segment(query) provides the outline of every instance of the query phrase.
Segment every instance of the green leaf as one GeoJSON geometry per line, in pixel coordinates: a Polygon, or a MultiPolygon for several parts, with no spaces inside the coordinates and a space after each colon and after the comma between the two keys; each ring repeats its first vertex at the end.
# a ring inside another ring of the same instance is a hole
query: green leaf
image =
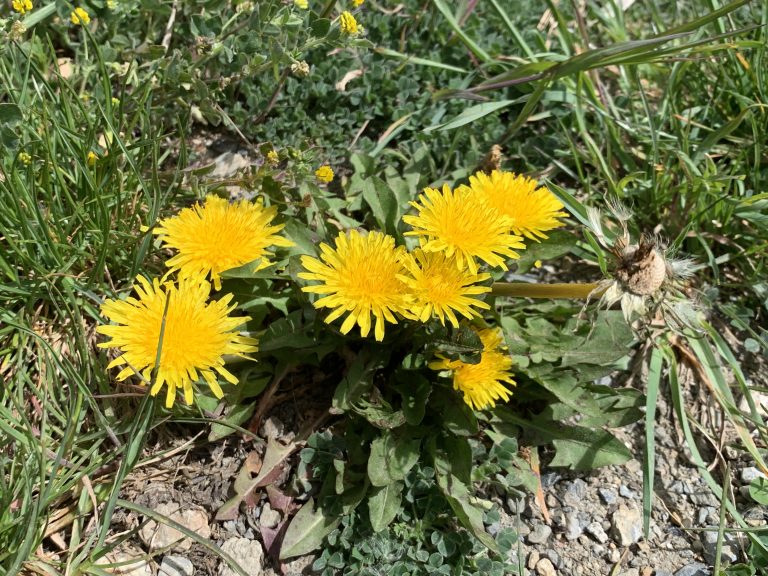
{"type": "Polygon", "coordinates": [[[768,505],[768,479],[762,477],[758,477],[751,481],[749,488],[750,497],[756,502],[762,505],[768,505]]]}
{"type": "Polygon", "coordinates": [[[460,392],[444,389],[436,389],[430,398],[430,404],[433,406],[436,413],[441,415],[441,423],[445,429],[454,434],[462,436],[470,436],[478,432],[479,428],[476,416],[469,406],[461,399],[460,392]]]}
{"type": "Polygon", "coordinates": [[[285,226],[282,231],[284,236],[296,244],[288,249],[290,254],[317,255],[317,250],[315,240],[317,237],[306,225],[296,218],[286,219],[285,226]]]}
{"type": "Polygon", "coordinates": [[[314,339],[307,335],[307,329],[304,325],[302,319],[302,311],[298,310],[285,317],[277,320],[271,324],[259,340],[259,351],[263,353],[284,348],[293,348],[295,349],[311,347],[315,343],[314,339]]]}
{"type": "Polygon", "coordinates": [[[8,103],[0,103],[0,126],[5,126],[12,127],[22,122],[23,120],[23,114],[20,108],[16,104],[8,103]]]}
{"type": "Polygon", "coordinates": [[[251,403],[245,403],[235,404],[221,420],[221,422],[216,422],[212,424],[208,438],[209,442],[215,442],[233,433],[235,430],[231,425],[238,426],[248,420],[255,410],[256,402],[251,403]]]}
{"type": "Polygon", "coordinates": [[[429,380],[423,376],[412,371],[403,370],[398,372],[397,377],[397,383],[392,387],[402,396],[401,409],[408,424],[417,425],[421,423],[424,417],[427,402],[432,389],[432,385],[429,380]]]}
{"type": "Polygon", "coordinates": [[[521,99],[504,100],[479,104],[466,108],[457,116],[449,121],[428,127],[423,130],[426,133],[437,130],[442,131],[454,129],[476,121],[490,114],[509,106],[513,104],[519,103],[521,99]]]}
{"type": "Polygon", "coordinates": [[[405,434],[397,434],[387,431],[371,442],[370,453],[367,466],[368,476],[373,486],[378,487],[384,486],[403,479],[418,460],[420,453],[421,439],[405,434]]]}
{"type": "Polygon", "coordinates": [[[526,274],[537,260],[546,261],[552,260],[569,253],[574,247],[576,243],[576,238],[572,233],[558,230],[549,233],[549,238],[536,242],[527,242],[525,250],[521,252],[520,258],[516,261],[518,274],[526,274]]]}
{"type": "Polygon", "coordinates": [[[314,500],[310,498],[295,515],[287,529],[283,540],[279,556],[281,560],[306,554],[319,548],[322,544],[325,537],[336,528],[341,519],[337,517],[327,517],[320,508],[315,509],[314,500]]]}
{"type": "Polygon", "coordinates": [[[394,193],[384,181],[377,177],[372,177],[362,181],[362,194],[363,198],[370,208],[379,227],[381,229],[389,233],[394,233],[394,227],[400,216],[399,205],[394,193]]]}
{"type": "Polygon", "coordinates": [[[402,482],[393,482],[383,486],[372,488],[368,499],[369,517],[374,532],[379,532],[386,528],[394,519],[399,511],[402,498],[402,493],[404,485],[402,482]]]}
{"type": "Polygon", "coordinates": [[[312,35],[318,38],[323,38],[328,35],[330,30],[331,24],[330,20],[323,18],[318,18],[311,23],[311,31],[312,35]]]}
{"type": "Polygon", "coordinates": [[[454,476],[438,474],[436,468],[436,476],[437,482],[460,523],[474,534],[482,544],[494,552],[498,552],[496,542],[485,530],[483,522],[483,510],[471,504],[469,490],[466,484],[454,476]]]}

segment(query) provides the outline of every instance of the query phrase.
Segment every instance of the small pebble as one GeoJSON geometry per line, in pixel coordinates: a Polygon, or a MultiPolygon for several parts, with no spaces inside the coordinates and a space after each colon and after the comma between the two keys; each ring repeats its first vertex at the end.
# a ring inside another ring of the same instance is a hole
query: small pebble
{"type": "Polygon", "coordinates": [[[611,505],[617,502],[617,494],[613,489],[605,488],[599,488],[598,493],[603,502],[607,505],[611,505]]]}
{"type": "Polygon", "coordinates": [[[709,576],[709,571],[706,565],[696,562],[687,565],[682,568],[676,572],[674,576],[709,576]]]}
{"type": "Polygon", "coordinates": [[[159,576],[193,576],[194,572],[194,566],[190,560],[181,556],[169,555],[164,557],[159,569],[159,576]]]}
{"type": "Polygon", "coordinates": [[[586,532],[598,541],[599,543],[603,544],[608,541],[609,538],[605,531],[600,523],[596,522],[593,522],[586,526],[586,532]]]}
{"type": "Polygon", "coordinates": [[[536,550],[532,550],[528,557],[527,563],[527,567],[531,570],[535,568],[540,558],[540,553],[536,550]]]}
{"type": "Polygon", "coordinates": [[[556,572],[554,567],[549,559],[545,558],[541,558],[538,562],[535,567],[536,571],[539,576],[556,576],[556,572]]]}
{"type": "Polygon", "coordinates": [[[741,483],[747,485],[758,478],[766,478],[765,474],[755,467],[748,467],[741,470],[740,477],[741,483]]]}
{"type": "Polygon", "coordinates": [[[623,485],[621,485],[619,489],[619,494],[623,497],[629,499],[636,499],[637,497],[637,493],[632,490],[630,490],[627,486],[623,485]]]}
{"type": "Polygon", "coordinates": [[[550,560],[555,568],[558,568],[561,562],[561,559],[558,553],[551,549],[549,549],[544,552],[544,557],[550,560]]]}
{"type": "Polygon", "coordinates": [[[546,542],[549,538],[551,536],[552,530],[550,527],[544,524],[536,524],[530,534],[527,537],[528,542],[531,544],[542,544],[546,542]]]}

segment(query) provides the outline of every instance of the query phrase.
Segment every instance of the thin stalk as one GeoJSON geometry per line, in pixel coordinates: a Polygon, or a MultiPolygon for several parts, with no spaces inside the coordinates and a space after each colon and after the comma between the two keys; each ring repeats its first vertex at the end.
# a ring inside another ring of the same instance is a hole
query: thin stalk
{"type": "Polygon", "coordinates": [[[497,296],[527,297],[530,298],[559,298],[580,299],[598,295],[603,291],[599,289],[599,283],[570,283],[540,284],[520,282],[511,283],[501,282],[497,282],[492,285],[491,294],[497,296]]]}

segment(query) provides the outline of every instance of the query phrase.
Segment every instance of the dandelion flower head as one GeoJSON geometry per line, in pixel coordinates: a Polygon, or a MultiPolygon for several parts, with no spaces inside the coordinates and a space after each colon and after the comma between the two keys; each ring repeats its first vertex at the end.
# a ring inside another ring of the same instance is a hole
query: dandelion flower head
{"type": "Polygon", "coordinates": [[[409,274],[401,278],[408,286],[414,299],[411,309],[417,319],[424,323],[435,314],[444,326],[446,316],[454,327],[458,327],[457,313],[468,319],[480,316],[474,308],[489,309],[489,305],[476,297],[491,291],[490,286],[477,285],[491,277],[488,273],[475,274],[466,269],[459,269],[453,260],[441,252],[425,252],[421,249],[417,249],[405,258],[404,262],[409,274]]]}
{"type": "Polygon", "coordinates": [[[396,247],[392,237],[376,231],[363,235],[354,230],[337,236],[335,249],[324,243],[320,245],[321,259],[308,256],[302,256],[302,265],[307,271],[298,274],[301,279],[318,281],[322,283],[301,288],[306,292],[324,295],[313,304],[317,308],[329,308],[333,309],[324,322],[330,323],[343,315],[347,315],[341,327],[341,332],[346,335],[357,323],[363,337],[367,336],[371,327],[371,314],[375,319],[375,339],[380,342],[384,336],[385,322],[396,323],[395,313],[408,315],[407,309],[410,301],[407,287],[401,279],[405,269],[402,262],[405,252],[404,247],[396,247]]]}
{"type": "Polygon", "coordinates": [[[521,237],[510,233],[511,222],[507,216],[500,214],[481,198],[476,192],[465,186],[461,186],[454,191],[446,184],[441,191],[427,187],[419,197],[419,202],[411,202],[412,206],[418,210],[418,215],[407,215],[402,219],[414,229],[404,234],[418,236],[422,241],[422,249],[426,252],[444,251],[447,257],[455,257],[456,264],[461,269],[467,266],[472,274],[478,274],[477,258],[492,266],[507,269],[504,257],[509,258],[519,258],[519,254],[513,250],[525,248],[521,237]]]}
{"type": "Polygon", "coordinates": [[[503,337],[500,330],[492,328],[479,331],[478,335],[483,345],[480,362],[476,364],[471,364],[456,360],[450,360],[437,354],[438,360],[430,363],[429,367],[435,370],[450,370],[453,374],[453,389],[463,392],[465,403],[473,409],[480,410],[491,407],[495,407],[497,401],[502,399],[507,402],[511,394],[507,386],[515,386],[514,382],[509,371],[513,362],[508,354],[504,352],[503,337]]]}
{"type": "Polygon", "coordinates": [[[294,5],[298,8],[303,10],[307,10],[308,8],[308,0],[294,0],[294,5]]]}
{"type": "Polygon", "coordinates": [[[274,206],[265,208],[260,198],[254,202],[243,200],[233,203],[213,195],[206,197],[205,204],[183,209],[178,215],[161,220],[153,233],[159,235],[165,246],[177,250],[177,254],[167,261],[170,272],[178,271],[181,278],[210,276],[217,291],[221,289],[220,273],[261,258],[254,271],[262,269],[270,265],[268,258],[273,254],[267,250],[272,246],[289,247],[294,243],[276,234],[283,228],[283,224],[271,224],[278,209],[274,206]]]}
{"type": "Polygon", "coordinates": [[[227,354],[247,357],[248,353],[256,350],[256,340],[232,332],[251,318],[228,316],[236,305],[230,305],[231,294],[209,303],[210,283],[200,279],[182,279],[178,283],[151,281],[140,275],[134,287],[137,297],[129,297],[124,300],[106,300],[101,308],[102,314],[116,324],[99,326],[96,331],[111,338],[109,342],[98,344],[103,348],[118,348],[121,354],[107,367],[124,366],[116,378],[119,382],[139,372],[148,382],[155,365],[161,331],[163,335],[158,369],[149,394],[156,395],[163,386],[167,386],[166,408],[173,405],[177,390],[182,390],[187,403],[191,405],[193,398],[193,384],[202,376],[216,397],[221,398],[223,394],[216,374],[235,385],[239,380],[224,367],[223,355],[227,354]]]}
{"type": "Polygon", "coordinates": [[[333,181],[334,177],[334,173],[332,169],[329,165],[324,165],[315,170],[315,175],[318,181],[325,183],[329,183],[333,181]]]}
{"type": "Polygon", "coordinates": [[[13,10],[22,15],[32,10],[33,6],[31,0],[12,0],[12,6],[13,10]]]}
{"type": "Polygon", "coordinates": [[[76,7],[72,12],[70,18],[71,22],[76,25],[86,25],[90,23],[90,17],[87,11],[81,7],[76,7]]]}
{"type": "Polygon", "coordinates": [[[501,214],[508,216],[512,223],[512,232],[534,240],[547,237],[545,232],[564,225],[559,219],[568,216],[563,210],[563,205],[551,191],[544,187],[539,187],[536,180],[510,172],[494,170],[489,175],[478,171],[474,176],[470,176],[470,187],[482,197],[501,214]]]}
{"type": "Polygon", "coordinates": [[[348,11],[343,11],[339,18],[340,29],[343,34],[351,35],[356,35],[359,33],[359,29],[358,24],[354,16],[348,11]]]}
{"type": "Polygon", "coordinates": [[[353,6],[357,8],[363,4],[365,0],[352,0],[352,2],[353,6]]]}

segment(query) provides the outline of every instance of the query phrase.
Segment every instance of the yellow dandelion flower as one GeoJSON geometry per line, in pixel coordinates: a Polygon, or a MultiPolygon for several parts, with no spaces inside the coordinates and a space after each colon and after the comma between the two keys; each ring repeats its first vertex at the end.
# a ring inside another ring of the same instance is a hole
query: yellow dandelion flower
{"type": "Polygon", "coordinates": [[[429,252],[444,251],[448,257],[454,256],[458,267],[462,269],[466,266],[474,275],[478,272],[477,257],[490,265],[507,269],[503,256],[510,258],[519,258],[519,254],[512,249],[525,247],[521,237],[510,234],[510,219],[499,214],[476,193],[464,185],[452,191],[446,183],[441,191],[427,187],[419,197],[419,203],[413,202],[409,203],[420,212],[416,215],[404,216],[403,220],[415,229],[404,234],[422,237],[422,250],[429,252]]]}
{"type": "Polygon", "coordinates": [[[32,157],[29,153],[25,152],[19,152],[17,157],[20,162],[25,166],[29,166],[32,162],[32,157]]]}
{"type": "Polygon", "coordinates": [[[203,207],[198,203],[194,207],[183,209],[177,216],[161,220],[153,232],[158,235],[165,245],[179,252],[166,262],[171,272],[178,271],[181,278],[210,275],[216,290],[221,290],[221,272],[261,259],[254,272],[270,265],[269,258],[273,254],[266,249],[272,246],[290,247],[294,243],[276,234],[283,228],[285,224],[271,224],[278,209],[274,206],[264,208],[261,198],[255,202],[244,200],[232,203],[216,196],[207,196],[203,207]]]}
{"type": "Polygon", "coordinates": [[[267,161],[270,165],[275,166],[279,164],[279,157],[278,153],[274,150],[270,150],[266,155],[266,159],[267,161]]]}
{"type": "Polygon", "coordinates": [[[410,275],[401,278],[409,288],[414,300],[411,309],[418,320],[425,323],[434,313],[444,326],[446,316],[454,327],[458,327],[459,323],[455,311],[468,319],[481,316],[473,307],[488,310],[490,306],[475,296],[492,291],[490,287],[475,285],[490,278],[488,273],[474,274],[465,269],[459,269],[454,262],[443,253],[429,253],[417,248],[412,255],[406,256],[404,263],[410,275]]]}
{"type": "Polygon", "coordinates": [[[90,17],[87,11],[81,7],[76,7],[72,12],[70,18],[71,22],[75,25],[86,25],[90,23],[90,17]]]}
{"type": "Polygon", "coordinates": [[[294,0],[294,5],[298,8],[303,10],[307,10],[308,8],[308,0],[294,0]]]}
{"type": "Polygon", "coordinates": [[[502,399],[506,402],[512,394],[505,384],[512,386],[516,385],[510,373],[512,361],[508,354],[504,352],[503,337],[499,329],[485,329],[478,332],[483,345],[480,362],[476,364],[470,364],[457,360],[450,360],[438,354],[439,360],[430,363],[429,367],[435,370],[449,370],[453,372],[453,388],[463,393],[465,403],[473,409],[479,410],[496,406],[496,401],[502,399]]]}
{"type": "Polygon", "coordinates": [[[32,10],[33,6],[31,0],[12,0],[12,6],[13,10],[22,15],[32,10]]]}
{"type": "Polygon", "coordinates": [[[93,151],[89,151],[87,155],[87,163],[89,167],[93,167],[96,163],[98,157],[93,151]]]}
{"type": "Polygon", "coordinates": [[[538,241],[539,238],[548,238],[544,232],[565,225],[557,219],[566,217],[567,213],[563,211],[563,204],[546,187],[539,187],[536,180],[509,172],[493,170],[489,176],[481,171],[470,177],[470,187],[483,197],[500,213],[509,217],[512,222],[512,231],[516,234],[538,241]]]}
{"type": "Polygon", "coordinates": [[[333,180],[335,175],[333,169],[328,165],[324,165],[315,170],[315,175],[318,181],[325,183],[329,183],[333,180]]]}
{"type": "Polygon", "coordinates": [[[352,35],[356,35],[359,33],[359,29],[358,24],[354,16],[348,11],[343,11],[339,18],[340,27],[342,34],[352,35]]]}
{"type": "Polygon", "coordinates": [[[352,0],[352,3],[355,8],[359,7],[360,6],[364,3],[365,0],[352,0]]]}
{"type": "Polygon", "coordinates": [[[333,309],[324,322],[329,323],[348,313],[341,327],[341,333],[346,334],[357,324],[363,337],[367,336],[371,327],[371,313],[376,319],[374,335],[377,341],[383,340],[385,321],[397,323],[394,313],[408,315],[407,308],[410,301],[407,287],[401,279],[405,271],[403,260],[405,248],[396,246],[392,237],[376,231],[363,235],[354,230],[337,235],[335,250],[324,243],[320,245],[321,260],[308,256],[302,256],[302,265],[308,272],[299,273],[299,278],[318,281],[322,284],[303,287],[302,291],[325,295],[314,303],[315,308],[329,308],[333,309]]]}
{"type": "Polygon", "coordinates": [[[193,399],[193,384],[202,376],[216,397],[221,398],[223,393],[218,381],[217,374],[234,385],[239,380],[225,368],[223,356],[227,354],[248,358],[246,354],[256,350],[256,340],[232,332],[251,318],[228,316],[237,304],[230,305],[232,298],[230,294],[209,303],[210,283],[199,279],[182,279],[177,283],[168,282],[161,284],[156,278],[152,282],[139,275],[134,287],[137,297],[130,297],[125,300],[106,300],[101,308],[102,314],[116,324],[99,326],[96,331],[111,338],[109,342],[97,344],[103,348],[118,348],[121,353],[108,367],[123,366],[116,379],[121,381],[139,372],[148,382],[155,364],[162,330],[163,336],[158,369],[149,394],[155,396],[163,386],[167,386],[166,407],[171,408],[178,389],[182,390],[187,404],[191,404],[193,399]]]}

